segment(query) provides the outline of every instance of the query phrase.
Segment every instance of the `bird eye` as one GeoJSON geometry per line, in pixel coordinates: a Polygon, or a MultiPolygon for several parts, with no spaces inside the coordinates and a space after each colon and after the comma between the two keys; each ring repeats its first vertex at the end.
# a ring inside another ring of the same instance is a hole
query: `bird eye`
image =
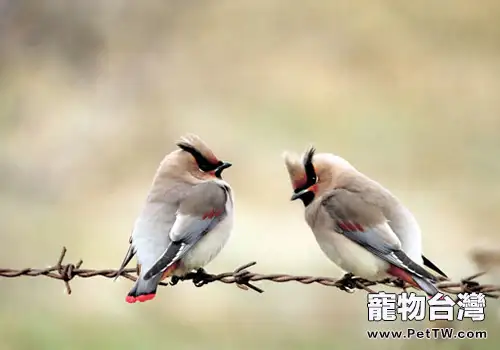
{"type": "Polygon", "coordinates": [[[205,163],[201,163],[203,164],[198,164],[199,169],[203,172],[207,172],[213,170],[213,168],[207,164],[205,163]]]}
{"type": "Polygon", "coordinates": [[[199,163],[198,164],[199,169],[203,172],[207,172],[212,171],[216,169],[220,166],[224,164],[222,163],[224,162],[220,161],[215,165],[207,161],[203,161],[199,163]]]}
{"type": "Polygon", "coordinates": [[[311,162],[310,162],[305,165],[305,171],[308,182],[315,183],[317,182],[317,175],[313,165],[311,162]]]}

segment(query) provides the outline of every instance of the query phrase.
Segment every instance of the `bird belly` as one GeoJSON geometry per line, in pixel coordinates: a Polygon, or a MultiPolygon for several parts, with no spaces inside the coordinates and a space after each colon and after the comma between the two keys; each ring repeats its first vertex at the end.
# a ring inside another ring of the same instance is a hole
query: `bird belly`
{"type": "Polygon", "coordinates": [[[233,226],[233,220],[232,215],[228,215],[220,222],[196,244],[186,254],[181,260],[181,265],[173,274],[177,276],[181,276],[193,270],[201,268],[211,262],[220,252],[227,242],[233,226]]]}
{"type": "Polygon", "coordinates": [[[331,260],[339,267],[345,271],[369,280],[377,280],[385,278],[388,276],[386,272],[389,267],[389,264],[368,251],[366,249],[342,235],[334,231],[330,231],[325,234],[317,235],[317,240],[322,250],[330,260],[331,260]]]}

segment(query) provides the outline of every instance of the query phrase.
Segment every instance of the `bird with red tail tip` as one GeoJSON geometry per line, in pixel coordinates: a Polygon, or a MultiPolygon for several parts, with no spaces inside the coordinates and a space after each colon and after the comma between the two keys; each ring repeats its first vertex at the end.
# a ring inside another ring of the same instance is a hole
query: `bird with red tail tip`
{"type": "Polygon", "coordinates": [[[233,192],[229,184],[222,179],[222,172],[231,166],[230,163],[219,160],[203,141],[198,136],[190,134],[184,137],[177,143],[178,149],[166,155],[157,170],[142,210],[135,223],[129,242],[129,248],[117,273],[118,277],[133,257],[137,256],[139,275],[137,280],[125,299],[128,303],[143,302],[155,299],[158,283],[169,277],[183,277],[193,270],[201,269],[213,260],[220,252],[227,242],[233,227],[233,213],[234,203],[233,192]]]}
{"type": "Polygon", "coordinates": [[[375,282],[390,277],[396,277],[423,291],[431,297],[439,292],[435,285],[438,278],[421,266],[423,262],[419,229],[415,219],[396,197],[381,185],[355,169],[348,161],[336,155],[325,153],[317,154],[314,148],[310,148],[300,157],[289,153],[285,153],[285,162],[294,190],[291,200],[301,199],[305,208],[305,218],[322,250],[328,258],[347,273],[346,277],[353,275],[375,282]]]}

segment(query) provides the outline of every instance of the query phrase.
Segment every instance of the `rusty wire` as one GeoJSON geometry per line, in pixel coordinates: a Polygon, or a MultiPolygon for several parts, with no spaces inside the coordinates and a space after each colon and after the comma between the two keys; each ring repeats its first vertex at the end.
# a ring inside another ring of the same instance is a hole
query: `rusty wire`
{"type": "MultiPolygon", "coordinates": [[[[386,280],[374,282],[355,277],[348,280],[325,277],[303,276],[297,276],[285,274],[260,274],[251,272],[247,269],[257,264],[253,261],[240,267],[233,271],[214,275],[201,271],[190,273],[181,281],[191,280],[195,286],[200,287],[213,282],[221,282],[227,284],[234,284],[245,290],[251,289],[262,294],[262,289],[256,286],[250,282],[267,281],[281,283],[294,281],[304,284],[319,284],[325,286],[336,287],[344,291],[352,293],[357,289],[362,289],[370,293],[375,292],[368,287],[379,285],[383,285],[403,289],[410,287],[398,280],[386,280]]],[[[75,264],[65,264],[64,259],[67,251],[64,246],[55,266],[44,269],[27,268],[23,269],[0,268],[0,277],[13,278],[24,276],[38,277],[43,276],[64,281],[67,293],[71,295],[71,288],[69,283],[74,277],[87,278],[99,276],[107,278],[123,277],[132,281],[136,280],[137,268],[129,268],[122,271],[115,269],[108,269],[98,270],[81,268],[83,261],[81,260],[75,264]]],[[[444,280],[435,285],[444,293],[453,294],[479,292],[490,298],[500,299],[500,286],[481,284],[474,280],[486,273],[482,272],[456,282],[444,280]]],[[[175,284],[179,281],[169,283],[161,282],[160,285],[166,286],[175,284]]]]}

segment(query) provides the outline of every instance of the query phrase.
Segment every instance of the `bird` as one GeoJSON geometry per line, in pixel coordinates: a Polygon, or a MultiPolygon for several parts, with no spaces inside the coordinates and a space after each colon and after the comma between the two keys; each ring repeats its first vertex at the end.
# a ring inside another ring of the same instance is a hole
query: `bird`
{"type": "Polygon", "coordinates": [[[426,270],[422,265],[429,267],[442,276],[447,277],[442,271],[422,255],[421,231],[415,218],[408,208],[404,206],[400,200],[379,183],[359,171],[347,160],[337,155],[329,153],[317,153],[315,147],[311,146],[300,156],[287,150],[283,155],[286,167],[294,192],[290,200],[301,200],[305,209],[305,220],[312,231],[323,253],[346,273],[341,282],[347,281],[354,275],[374,282],[391,277],[395,277],[432,296],[439,292],[435,285],[439,278],[426,270]]]}
{"type": "Polygon", "coordinates": [[[134,223],[132,232],[129,238],[129,248],[116,275],[117,278],[135,255],[137,259],[138,277],[125,299],[129,303],[150,301],[156,296],[158,284],[167,278],[178,279],[193,271],[204,272],[203,267],[209,263],[220,253],[227,242],[233,229],[234,217],[234,195],[231,186],[222,179],[222,172],[233,164],[220,160],[200,137],[194,134],[186,134],[175,144],[178,148],[165,156],[157,169],[143,207],[134,223]]]}
{"type": "MultiPolygon", "coordinates": [[[[445,278],[448,278],[447,274],[443,271],[423,254],[421,241],[422,239],[421,230],[415,217],[407,207],[400,203],[397,205],[401,215],[392,216],[393,210],[388,211],[388,215],[392,229],[401,242],[403,250],[412,260],[427,267],[445,278]]],[[[286,151],[284,154],[285,159],[288,159],[286,165],[290,175],[294,189],[299,187],[304,183],[306,176],[304,165],[300,158],[286,151]]]]}

